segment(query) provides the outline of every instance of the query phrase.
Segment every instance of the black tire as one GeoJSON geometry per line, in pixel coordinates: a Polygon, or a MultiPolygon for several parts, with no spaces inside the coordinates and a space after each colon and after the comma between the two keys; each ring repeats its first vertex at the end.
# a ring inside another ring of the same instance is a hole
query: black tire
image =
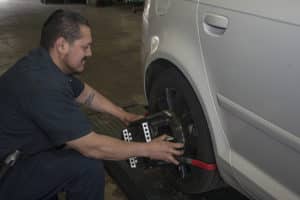
{"type": "MultiPolygon", "coordinates": [[[[184,155],[187,157],[194,158],[210,164],[215,164],[215,159],[212,145],[209,131],[205,117],[200,104],[192,88],[189,83],[179,71],[174,69],[169,69],[155,77],[151,84],[149,96],[149,109],[150,113],[155,113],[164,110],[170,110],[170,105],[173,111],[181,121],[183,127],[185,140],[185,151],[184,155]],[[169,98],[171,93],[171,98],[172,102],[171,104],[169,98]]],[[[166,172],[166,178],[170,180],[170,183],[175,183],[174,186],[182,192],[192,194],[206,192],[214,188],[220,180],[217,170],[211,171],[206,170],[184,165],[187,173],[185,179],[179,176],[178,168],[174,164],[163,168],[166,172]]]]}

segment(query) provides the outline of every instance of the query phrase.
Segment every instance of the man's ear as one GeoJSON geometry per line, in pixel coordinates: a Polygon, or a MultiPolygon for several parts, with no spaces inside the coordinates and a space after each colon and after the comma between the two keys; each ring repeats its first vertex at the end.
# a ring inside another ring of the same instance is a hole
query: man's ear
{"type": "Polygon", "coordinates": [[[60,37],[56,40],[55,44],[55,48],[60,54],[64,54],[68,52],[69,48],[69,43],[64,39],[66,38],[60,37]]]}

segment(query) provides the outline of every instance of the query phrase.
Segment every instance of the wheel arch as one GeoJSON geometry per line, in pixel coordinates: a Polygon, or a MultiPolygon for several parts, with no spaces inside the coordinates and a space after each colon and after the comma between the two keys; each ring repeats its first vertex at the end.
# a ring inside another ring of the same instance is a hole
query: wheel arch
{"type": "Polygon", "coordinates": [[[149,97],[149,93],[151,88],[151,84],[155,79],[156,76],[166,70],[170,69],[174,69],[184,77],[189,83],[197,97],[201,106],[201,109],[204,115],[209,129],[211,141],[213,145],[213,149],[216,160],[221,174],[227,174],[229,159],[230,146],[224,133],[218,115],[216,106],[212,97],[211,92],[209,95],[210,88],[199,89],[197,86],[197,82],[193,80],[196,74],[191,74],[191,72],[180,64],[175,61],[170,61],[174,59],[165,57],[156,58],[147,64],[144,76],[145,76],[145,93],[147,98],[149,97]],[[223,166],[227,170],[223,171],[223,166]],[[209,103],[208,100],[212,100],[209,103]],[[200,90],[205,90],[204,92],[200,90]]]}
{"type": "MultiPolygon", "coordinates": [[[[205,117],[207,123],[209,123],[208,120],[207,111],[203,110],[206,108],[203,104],[203,100],[200,94],[200,98],[199,99],[199,94],[197,93],[195,87],[195,83],[190,79],[192,78],[188,78],[187,73],[185,70],[167,59],[161,58],[152,62],[147,68],[145,75],[145,90],[146,96],[148,99],[151,88],[152,82],[156,79],[157,75],[167,70],[172,69],[181,74],[188,82],[190,86],[198,98],[199,102],[200,103],[202,112],[205,117]]],[[[212,137],[212,134],[211,130],[210,129],[210,133],[212,137]]],[[[212,138],[210,139],[213,140],[212,138]]]]}
{"type": "Polygon", "coordinates": [[[173,70],[178,70],[178,68],[172,63],[166,59],[158,59],[154,61],[147,67],[147,69],[145,75],[145,92],[147,99],[149,96],[149,95],[151,88],[151,83],[155,80],[155,76],[160,73],[171,68],[175,69],[173,70]]]}
{"type": "Polygon", "coordinates": [[[205,113],[206,113],[204,109],[202,109],[206,107],[203,104],[203,100],[202,95],[199,95],[195,86],[195,84],[191,77],[187,74],[189,74],[183,67],[179,67],[182,66],[178,64],[173,62],[166,58],[160,58],[153,61],[147,66],[145,74],[145,93],[147,98],[149,97],[149,93],[151,89],[151,83],[156,79],[157,75],[167,70],[172,69],[176,71],[182,75],[189,83],[195,93],[200,101],[202,111],[204,112],[206,118],[208,117],[205,113]]]}

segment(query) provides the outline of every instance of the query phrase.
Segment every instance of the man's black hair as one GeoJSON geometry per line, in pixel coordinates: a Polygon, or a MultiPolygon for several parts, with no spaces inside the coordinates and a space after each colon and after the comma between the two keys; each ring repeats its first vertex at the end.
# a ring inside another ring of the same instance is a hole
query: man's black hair
{"type": "Polygon", "coordinates": [[[54,46],[54,42],[60,37],[64,38],[70,43],[80,38],[80,25],[84,25],[90,27],[90,26],[87,19],[86,19],[78,13],[71,11],[64,10],[60,9],[58,9],[51,14],[45,22],[42,29],[41,34],[40,46],[48,50],[52,47],[54,46]]]}

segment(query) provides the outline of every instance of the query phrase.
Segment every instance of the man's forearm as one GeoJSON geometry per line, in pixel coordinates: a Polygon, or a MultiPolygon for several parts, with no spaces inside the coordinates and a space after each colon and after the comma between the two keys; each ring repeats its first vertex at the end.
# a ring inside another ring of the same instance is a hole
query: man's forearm
{"type": "Polygon", "coordinates": [[[76,150],[82,154],[88,157],[99,159],[114,160],[123,160],[132,157],[147,157],[153,159],[162,160],[176,164],[179,164],[174,156],[179,156],[183,154],[182,147],[183,149],[183,144],[170,142],[166,141],[167,135],[163,135],[154,139],[148,143],[130,142],[126,142],[115,138],[104,135],[100,135],[94,132],[87,135],[71,141],[67,142],[67,146],[71,148],[76,150]]]}
{"type": "Polygon", "coordinates": [[[100,158],[107,160],[124,160],[130,157],[135,157],[133,156],[142,157],[147,157],[146,143],[132,143],[134,142],[129,143],[113,138],[105,136],[106,135],[100,135],[101,138],[105,140],[105,145],[104,142],[101,142],[101,145],[97,146],[97,151],[91,154],[91,157],[100,158]]]}
{"type": "Polygon", "coordinates": [[[124,115],[124,110],[112,102],[101,94],[95,90],[87,84],[85,84],[85,87],[81,95],[76,99],[79,103],[83,104],[92,109],[96,111],[109,113],[119,118],[122,118],[123,113],[124,115]]]}
{"type": "Polygon", "coordinates": [[[78,151],[84,155],[88,157],[99,159],[112,160],[124,160],[130,157],[136,156],[141,157],[147,157],[147,144],[143,143],[128,143],[118,139],[103,135],[101,135],[94,133],[90,134],[82,138],[68,142],[68,146],[78,151]]]}

